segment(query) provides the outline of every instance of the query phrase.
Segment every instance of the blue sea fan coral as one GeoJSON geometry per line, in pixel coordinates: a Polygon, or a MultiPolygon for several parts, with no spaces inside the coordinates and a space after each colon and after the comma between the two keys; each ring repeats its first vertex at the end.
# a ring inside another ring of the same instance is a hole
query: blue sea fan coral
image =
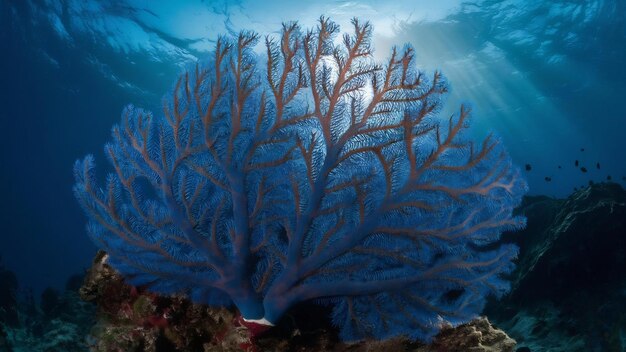
{"type": "Polygon", "coordinates": [[[415,68],[413,48],[393,49],[387,62],[377,63],[372,57],[370,24],[353,20],[354,32],[337,40],[338,25],[323,17],[316,28],[303,32],[296,23],[284,24],[280,37],[267,36],[262,60],[253,50],[260,38],[255,33],[243,32],[236,38],[220,38],[210,60],[182,75],[163,102],[163,113],[158,115],[130,106],[123,111],[121,123],[112,129],[113,140],[104,148],[115,171],[108,175],[105,188],[97,187],[92,155],[75,163],[75,195],[89,217],[88,232],[98,246],[110,253],[110,263],[134,285],[144,285],[160,293],[186,293],[196,301],[220,305],[234,304],[245,319],[272,325],[294,304],[308,300],[334,305],[332,318],[345,340],[401,336],[429,340],[444,323],[459,324],[479,315],[488,294],[502,295],[509,288],[501,275],[510,272],[517,247],[495,244],[501,232],[522,227],[524,219],[510,215],[527,187],[497,139],[489,136],[478,146],[464,137],[470,110],[461,106],[459,113],[441,122],[437,115],[448,86],[439,72],[429,77],[415,68]]]}

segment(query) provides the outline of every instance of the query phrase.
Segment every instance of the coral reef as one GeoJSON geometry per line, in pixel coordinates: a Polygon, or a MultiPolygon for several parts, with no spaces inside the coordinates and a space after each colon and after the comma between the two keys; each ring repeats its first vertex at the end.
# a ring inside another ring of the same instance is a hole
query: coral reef
{"type": "Polygon", "coordinates": [[[599,183],[577,191],[565,199],[555,199],[542,196],[526,198],[518,211],[528,217],[528,226],[522,233],[503,234],[503,240],[517,243],[521,247],[518,267],[512,276],[513,288],[511,294],[500,302],[492,302],[487,306],[486,314],[520,343],[534,352],[577,351],[623,351],[626,347],[626,235],[626,191],[617,183],[599,183]]]}
{"type": "Polygon", "coordinates": [[[86,338],[91,327],[94,323],[94,316],[95,310],[93,306],[81,300],[77,291],[68,290],[62,293],[50,288],[46,289],[42,294],[41,303],[38,307],[29,291],[24,291],[21,295],[17,292],[18,284],[16,277],[6,269],[0,269],[0,279],[5,279],[0,286],[0,299],[2,300],[0,308],[0,351],[5,352],[19,351],[38,352],[82,352],[88,349],[88,343],[86,338]]]}
{"type": "Polygon", "coordinates": [[[516,346],[516,341],[510,338],[507,334],[500,330],[494,328],[486,317],[481,317],[468,324],[461,325],[455,328],[450,328],[444,329],[438,334],[433,343],[426,347],[420,348],[416,351],[421,352],[459,351],[468,352],[513,352],[516,346]]]}
{"type": "Polygon", "coordinates": [[[108,262],[134,285],[162,294],[185,294],[195,302],[237,307],[246,325],[260,331],[279,323],[293,306],[308,301],[331,306],[332,323],[340,329],[342,340],[352,341],[370,337],[381,339],[404,335],[427,341],[445,324],[465,324],[480,313],[488,295],[502,296],[509,288],[502,275],[512,271],[517,246],[497,244],[501,232],[522,227],[525,219],[511,214],[527,187],[498,139],[490,135],[477,145],[467,138],[470,110],[463,106],[447,120],[437,116],[449,87],[439,71],[429,76],[416,68],[413,48],[393,49],[388,60],[378,63],[373,57],[371,24],[354,19],[352,31],[336,42],[340,27],[322,16],[315,28],[304,31],[295,23],[285,24],[278,38],[266,37],[266,57],[260,58],[253,50],[260,36],[246,31],[233,38],[221,36],[207,64],[197,64],[179,78],[172,91],[164,97],[162,114],[157,115],[129,105],[104,150],[114,169],[103,187],[98,186],[93,156],[75,162],[75,196],[89,217],[87,229],[94,242],[110,256],[108,262]]]}
{"type": "Polygon", "coordinates": [[[125,284],[123,278],[106,263],[106,254],[99,252],[81,290],[82,297],[98,305],[98,322],[92,330],[92,351],[134,351],[138,352],[179,351],[231,352],[248,351],[299,351],[303,352],[332,351],[373,352],[377,351],[454,352],[470,352],[513,351],[516,342],[499,330],[493,328],[486,318],[480,318],[458,327],[445,326],[430,346],[402,337],[381,341],[369,340],[357,343],[340,342],[337,330],[328,319],[327,310],[311,304],[304,304],[297,307],[289,315],[290,319],[284,320],[276,328],[259,335],[251,334],[249,330],[242,326],[240,318],[236,312],[222,308],[213,308],[200,304],[195,304],[181,296],[162,296],[125,284]]]}
{"type": "Polygon", "coordinates": [[[235,314],[224,308],[211,308],[207,306],[194,304],[182,296],[160,296],[137,287],[127,285],[122,277],[107,264],[108,255],[100,250],[80,289],[81,298],[98,306],[98,321],[91,332],[94,342],[91,351],[211,351],[242,350],[241,346],[251,343],[246,329],[234,327],[235,314]]]}

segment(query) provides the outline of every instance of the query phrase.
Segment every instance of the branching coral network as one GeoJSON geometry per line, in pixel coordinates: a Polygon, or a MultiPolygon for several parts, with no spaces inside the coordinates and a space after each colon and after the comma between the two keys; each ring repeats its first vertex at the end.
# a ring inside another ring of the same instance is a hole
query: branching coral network
{"type": "Polygon", "coordinates": [[[109,174],[104,189],[97,186],[92,155],[75,164],[75,194],[89,217],[88,232],[97,244],[109,253],[111,265],[125,275],[130,282],[163,293],[185,293],[197,301],[223,305],[234,304],[246,320],[272,325],[294,304],[309,300],[333,305],[333,320],[345,340],[403,335],[428,340],[446,323],[458,324],[477,316],[489,294],[501,295],[509,288],[501,276],[510,271],[518,249],[511,245],[494,245],[502,231],[521,227],[524,220],[510,215],[527,187],[497,139],[490,136],[477,146],[464,137],[470,111],[462,106],[458,113],[441,122],[437,115],[448,86],[439,71],[429,76],[416,69],[413,48],[393,49],[387,62],[379,63],[372,58],[372,25],[353,20],[353,32],[338,39],[339,26],[322,16],[316,28],[304,32],[296,23],[285,24],[279,37],[266,36],[263,56],[255,53],[260,36],[244,31],[237,38],[220,37],[210,60],[182,75],[164,101],[160,116],[131,106],[124,110],[121,123],[112,129],[113,141],[104,149],[116,172],[109,174]]]}

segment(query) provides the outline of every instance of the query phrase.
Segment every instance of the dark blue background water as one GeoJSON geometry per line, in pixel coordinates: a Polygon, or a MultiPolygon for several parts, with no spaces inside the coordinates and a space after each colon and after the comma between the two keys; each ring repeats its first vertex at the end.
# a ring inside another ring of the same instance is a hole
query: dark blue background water
{"type": "Polygon", "coordinates": [[[198,1],[106,1],[0,0],[0,210],[0,253],[6,266],[17,272],[23,287],[31,287],[38,291],[47,286],[61,286],[68,275],[87,268],[95,250],[84,233],[85,218],[71,195],[73,161],[91,152],[104,167],[103,146],[124,105],[130,103],[159,111],[160,98],[186,64],[206,55],[218,33],[248,28],[263,32],[279,30],[281,20],[299,20],[307,27],[323,12],[344,25],[353,14],[374,21],[377,57],[385,58],[391,46],[410,42],[417,48],[418,60],[426,70],[441,69],[453,85],[445,114],[455,111],[460,102],[470,102],[474,109],[473,129],[477,138],[494,129],[503,139],[518,165],[532,164],[532,170],[526,173],[531,193],[564,197],[576,187],[605,180],[608,176],[624,185],[626,173],[626,1],[525,1],[521,0],[477,1],[467,5],[460,1],[399,1],[384,5],[371,1],[337,1],[294,4],[288,1],[258,2],[198,1]],[[574,167],[574,159],[590,170],[586,174],[574,167]]]}

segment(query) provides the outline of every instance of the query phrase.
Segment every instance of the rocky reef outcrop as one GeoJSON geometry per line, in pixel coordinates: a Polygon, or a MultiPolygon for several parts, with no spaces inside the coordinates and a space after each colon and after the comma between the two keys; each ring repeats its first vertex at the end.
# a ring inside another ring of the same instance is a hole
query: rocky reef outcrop
{"type": "MultiPolygon", "coordinates": [[[[18,281],[14,273],[4,267],[0,261],[0,322],[2,322],[8,326],[16,326],[19,322],[17,308],[18,305],[17,298],[18,281]]],[[[2,341],[2,330],[0,330],[0,341],[2,341]]]]}
{"type": "Polygon", "coordinates": [[[367,341],[349,344],[340,342],[327,317],[327,312],[318,306],[302,305],[298,307],[277,326],[258,336],[252,336],[248,330],[239,323],[239,318],[235,312],[224,308],[215,308],[192,303],[182,296],[159,296],[141,288],[126,285],[121,277],[106,264],[106,254],[100,251],[80,290],[81,298],[94,303],[98,306],[98,321],[91,331],[92,342],[91,351],[144,351],[148,352],[171,351],[203,351],[207,352],[236,351],[357,351],[474,352],[503,351],[511,352],[515,351],[515,342],[502,331],[495,328],[483,317],[455,328],[446,326],[432,343],[427,345],[403,339],[395,339],[384,341],[367,341]]]}
{"type": "Polygon", "coordinates": [[[611,351],[620,352],[626,350],[626,191],[617,183],[600,183],[577,191],[565,199],[555,199],[542,196],[526,198],[518,212],[527,216],[528,222],[526,229],[520,232],[505,234],[503,240],[517,243],[520,247],[518,266],[512,277],[512,291],[503,301],[490,303],[485,311],[487,315],[515,339],[527,351],[611,351]]]}
{"type": "Polygon", "coordinates": [[[94,322],[94,306],[81,300],[76,289],[69,287],[62,292],[49,288],[43,292],[37,303],[30,291],[19,288],[17,279],[14,274],[7,269],[0,268],[0,352],[22,351],[35,352],[82,352],[89,349],[88,333],[94,322]]]}

